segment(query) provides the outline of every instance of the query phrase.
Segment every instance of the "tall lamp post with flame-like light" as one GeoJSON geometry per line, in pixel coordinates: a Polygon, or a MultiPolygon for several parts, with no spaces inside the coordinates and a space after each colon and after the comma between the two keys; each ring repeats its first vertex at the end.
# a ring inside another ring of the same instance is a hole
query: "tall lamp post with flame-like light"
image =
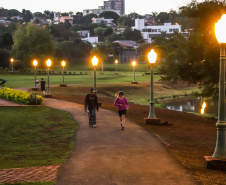
{"type": "Polygon", "coordinates": [[[154,65],[156,61],[157,57],[157,55],[153,49],[149,52],[148,57],[149,62],[151,65],[150,69],[151,73],[150,90],[150,108],[148,118],[144,118],[146,119],[146,124],[160,124],[160,119],[158,118],[156,118],[154,111],[154,79],[153,81],[154,75],[154,65]]]}
{"type": "Polygon", "coordinates": [[[116,76],[118,74],[117,69],[118,60],[116,58],[115,62],[116,66],[116,74],[115,72],[116,76]]]}
{"type": "Polygon", "coordinates": [[[50,59],[48,59],[46,63],[48,68],[48,75],[47,88],[47,92],[45,96],[47,98],[51,98],[52,96],[50,93],[49,80],[49,70],[52,63],[50,59]]]}
{"type": "Polygon", "coordinates": [[[92,59],[92,63],[94,68],[94,92],[96,95],[97,90],[96,92],[96,67],[98,63],[98,59],[95,55],[92,59]]]}
{"type": "Polygon", "coordinates": [[[135,62],[137,61],[133,61],[132,63],[133,69],[133,82],[130,83],[134,84],[138,84],[139,83],[135,81],[135,67],[137,63],[135,62]]]}
{"type": "Polygon", "coordinates": [[[36,79],[36,68],[38,63],[35,59],[33,62],[33,66],[35,67],[35,83],[34,81],[35,85],[34,88],[31,89],[34,91],[38,91],[36,79]]]}
{"type": "Polygon", "coordinates": [[[59,85],[62,87],[66,87],[67,86],[64,82],[64,67],[66,66],[66,62],[64,60],[63,62],[62,60],[61,65],[63,68],[63,83],[59,85]]]}
{"type": "Polygon", "coordinates": [[[13,71],[13,65],[14,59],[12,58],[11,57],[10,61],[12,65],[12,73],[13,71]]]}
{"type": "Polygon", "coordinates": [[[219,43],[220,49],[220,62],[219,83],[219,90],[218,111],[218,121],[216,125],[217,129],[217,136],[216,147],[214,153],[212,157],[206,156],[205,156],[207,167],[207,168],[222,169],[226,169],[226,130],[225,109],[225,71],[226,51],[226,33],[225,35],[226,29],[226,14],[224,14],[219,21],[215,25],[215,31],[216,37],[219,43]]]}

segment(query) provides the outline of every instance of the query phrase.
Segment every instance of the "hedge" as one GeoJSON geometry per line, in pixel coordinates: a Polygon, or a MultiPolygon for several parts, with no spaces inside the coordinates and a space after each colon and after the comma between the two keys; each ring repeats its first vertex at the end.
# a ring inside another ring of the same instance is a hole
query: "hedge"
{"type": "MultiPolygon", "coordinates": [[[[11,101],[12,101],[23,104],[31,105],[36,103],[33,98],[32,98],[30,93],[17,90],[10,89],[10,88],[5,87],[1,89],[0,90],[0,98],[5,99],[11,101]]],[[[39,105],[43,102],[44,98],[42,96],[38,95],[36,95],[37,99],[37,104],[39,105]]]]}

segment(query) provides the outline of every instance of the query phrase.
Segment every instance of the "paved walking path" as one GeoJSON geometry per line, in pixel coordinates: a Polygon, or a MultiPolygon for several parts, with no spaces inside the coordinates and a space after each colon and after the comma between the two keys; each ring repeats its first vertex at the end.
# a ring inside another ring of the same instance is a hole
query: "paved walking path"
{"type": "Polygon", "coordinates": [[[180,184],[187,185],[192,185],[196,184],[192,177],[184,168],[184,167],[171,157],[170,157],[166,148],[158,139],[134,123],[128,120],[124,131],[120,130],[120,125],[118,115],[111,111],[101,109],[97,114],[97,128],[89,128],[88,123],[88,117],[84,110],[82,105],[69,102],[52,99],[45,99],[43,104],[52,108],[63,110],[71,113],[73,117],[79,125],[80,129],[78,131],[74,150],[65,164],[60,167],[57,179],[57,185],[166,185],[176,185],[180,184]]]}

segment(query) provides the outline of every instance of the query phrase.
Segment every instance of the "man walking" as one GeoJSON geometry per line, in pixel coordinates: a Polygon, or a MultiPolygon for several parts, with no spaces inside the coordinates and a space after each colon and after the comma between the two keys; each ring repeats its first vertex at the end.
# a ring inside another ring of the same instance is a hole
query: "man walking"
{"type": "Polygon", "coordinates": [[[98,109],[98,102],[97,97],[94,93],[94,89],[92,88],[90,88],[90,93],[86,95],[85,102],[85,112],[87,112],[87,108],[88,108],[89,124],[89,126],[95,128],[96,126],[96,109],[98,112],[99,107],[98,109]]]}
{"type": "Polygon", "coordinates": [[[46,83],[42,77],[40,82],[41,88],[41,93],[44,97],[45,95],[45,89],[46,83]]]}

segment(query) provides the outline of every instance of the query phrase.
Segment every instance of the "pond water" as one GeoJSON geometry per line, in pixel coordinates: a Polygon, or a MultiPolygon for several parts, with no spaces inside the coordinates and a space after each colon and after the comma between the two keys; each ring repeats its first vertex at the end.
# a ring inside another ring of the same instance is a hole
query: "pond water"
{"type": "Polygon", "coordinates": [[[204,113],[207,114],[211,114],[217,117],[218,113],[218,99],[206,99],[199,97],[185,97],[183,98],[176,98],[166,99],[162,100],[161,104],[165,105],[167,109],[172,110],[174,110],[184,112],[190,112],[201,113],[202,105],[205,100],[206,104],[206,108],[204,109],[204,113]]]}

